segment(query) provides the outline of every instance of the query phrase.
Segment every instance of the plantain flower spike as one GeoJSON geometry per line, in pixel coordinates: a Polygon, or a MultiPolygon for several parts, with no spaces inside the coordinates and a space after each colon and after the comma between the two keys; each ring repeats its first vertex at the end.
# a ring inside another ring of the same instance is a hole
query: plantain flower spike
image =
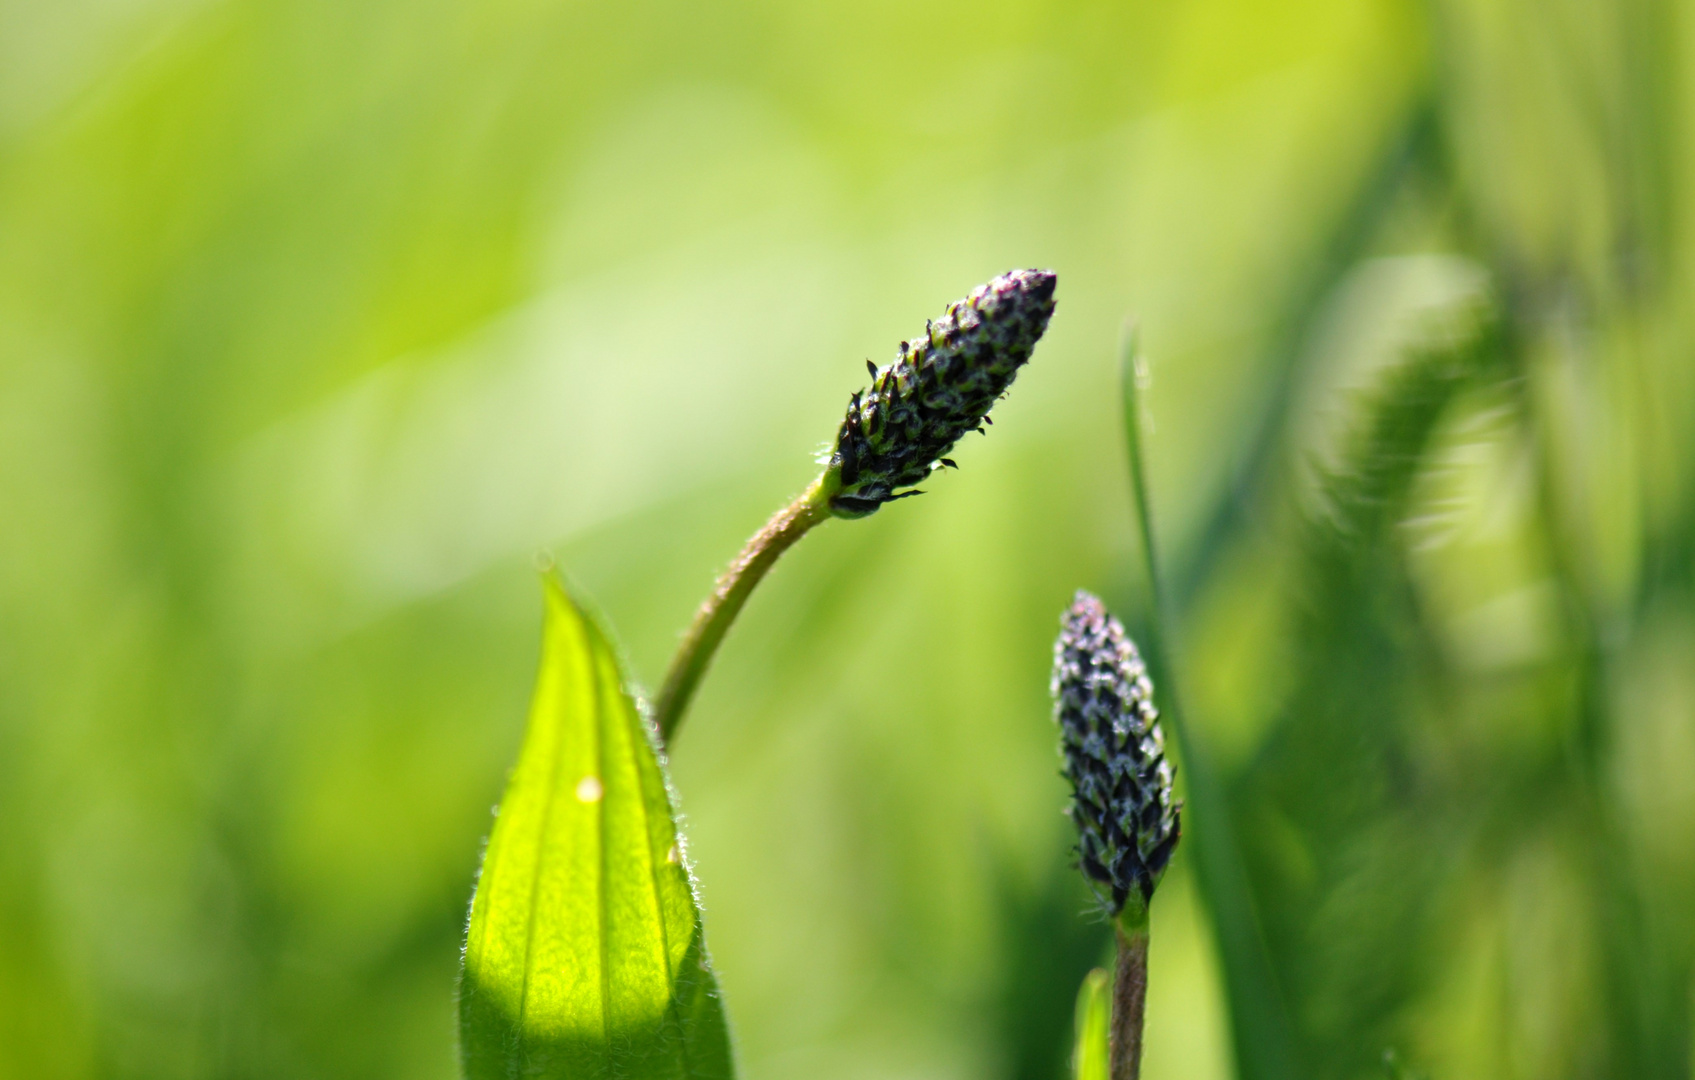
{"type": "Polygon", "coordinates": [[[1081,589],[1061,620],[1051,683],[1055,720],[1061,731],[1061,751],[1074,794],[1069,813],[1080,833],[1078,852],[1082,870],[1116,918],[1133,894],[1143,906],[1150,900],[1180,835],[1180,806],[1173,796],[1174,769],[1167,758],[1146,666],[1118,620],[1110,616],[1099,599],[1081,589]]]}
{"type": "Polygon", "coordinates": [[[1013,270],[981,286],[927,325],[923,336],[901,343],[895,359],[880,369],[872,365],[872,386],[853,395],[828,461],[827,486],[831,513],[844,518],[864,517],[891,500],[921,493],[910,489],[939,467],[954,465],[944,456],[960,436],[981,428],[993,403],[1006,391],[1044,332],[1053,312],[1056,275],[1048,270],[1013,270]]]}

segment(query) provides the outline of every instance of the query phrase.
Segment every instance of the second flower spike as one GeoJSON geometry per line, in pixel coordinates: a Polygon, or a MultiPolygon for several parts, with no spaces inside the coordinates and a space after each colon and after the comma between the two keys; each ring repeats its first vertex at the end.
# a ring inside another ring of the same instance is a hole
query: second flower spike
{"type": "Polygon", "coordinates": [[[1179,836],[1179,806],[1173,794],[1174,770],[1167,757],[1146,667],[1124,629],[1095,596],[1080,590],[1064,617],[1056,644],[1051,688],[1067,776],[1075,791],[1070,813],[1079,830],[1079,854],[1082,871],[1103,894],[1113,916],[1118,916],[1130,899],[1144,906],[1153,894],[1179,836]]]}
{"type": "Polygon", "coordinates": [[[885,503],[918,492],[910,489],[947,461],[943,456],[963,434],[980,429],[990,408],[1010,385],[1045,330],[1054,309],[1055,274],[1046,270],[1013,270],[996,278],[950,306],[939,319],[928,322],[923,335],[902,343],[894,361],[873,372],[872,386],[853,395],[830,456],[826,478],[831,513],[839,517],[864,517],[885,503]]]}

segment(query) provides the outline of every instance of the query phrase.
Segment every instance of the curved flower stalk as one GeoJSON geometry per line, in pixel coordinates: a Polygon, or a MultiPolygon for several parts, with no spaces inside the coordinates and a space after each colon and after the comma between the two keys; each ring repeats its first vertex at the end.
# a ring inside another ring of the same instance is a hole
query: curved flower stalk
{"type": "Polygon", "coordinates": [[[913,487],[938,468],[955,466],[945,455],[960,437],[989,423],[988,413],[1032,354],[1053,313],[1056,275],[1050,271],[1012,270],[975,289],[927,324],[923,336],[901,342],[895,359],[880,369],[870,363],[872,386],[853,394],[822,473],[800,497],[776,514],[745,546],[702,604],[675,655],[652,711],[661,739],[670,739],[722,638],[756,584],[782,554],[810,529],[832,517],[851,519],[867,517],[889,501],[921,493],[913,487]]]}
{"type": "Polygon", "coordinates": [[[1175,770],[1169,762],[1145,664],[1121,625],[1095,596],[1081,590],[1063,617],[1055,647],[1051,689],[1067,777],[1074,791],[1069,813],[1079,831],[1079,865],[1114,919],[1118,945],[1111,1028],[1110,1074],[1113,1080],[1137,1080],[1139,1068],[1146,986],[1148,906],[1180,836],[1180,806],[1173,794],[1175,770]]]}

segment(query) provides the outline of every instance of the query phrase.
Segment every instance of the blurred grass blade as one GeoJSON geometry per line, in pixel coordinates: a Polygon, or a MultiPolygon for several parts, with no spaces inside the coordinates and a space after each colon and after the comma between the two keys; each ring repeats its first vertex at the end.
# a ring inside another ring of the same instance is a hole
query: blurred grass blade
{"type": "Polygon", "coordinates": [[[1224,971],[1237,1067],[1242,1080],[1292,1080],[1305,1074],[1295,1059],[1298,1045],[1254,907],[1225,792],[1201,738],[1187,724],[1165,640],[1163,615],[1166,611],[1142,453],[1136,335],[1133,328],[1126,332],[1121,359],[1122,394],[1132,489],[1144,555],[1150,611],[1146,618],[1146,658],[1162,691],[1158,703],[1178,743],[1186,787],[1185,809],[1187,846],[1195,866],[1198,883],[1213,920],[1224,971]]]}
{"type": "Polygon", "coordinates": [[[1089,972],[1082,984],[1077,997],[1075,1046],[1072,1059],[1073,1080],[1109,1080],[1109,1039],[1111,1004],[1111,977],[1105,970],[1097,968],[1089,972]]]}
{"type": "MultiPolygon", "coordinates": [[[[1227,791],[1239,847],[1257,870],[1252,900],[1290,1016],[1300,1016],[1301,1076],[1360,1076],[1362,1048],[1381,1039],[1410,1000],[1429,943],[1426,898],[1437,894],[1466,827],[1454,793],[1434,781],[1407,781],[1406,704],[1420,691],[1441,697],[1446,676],[1441,664],[1421,659],[1435,654],[1418,611],[1397,587],[1407,574],[1405,529],[1415,482],[1432,464],[1431,451],[1440,423],[1468,388],[1478,386],[1497,358],[1492,317],[1480,297],[1433,311],[1401,348],[1402,356],[1351,399],[1349,420],[1339,440],[1335,464],[1318,473],[1319,502],[1304,521],[1295,613],[1287,632],[1300,648],[1290,666],[1298,678],[1255,754],[1227,791]],[[1350,956],[1368,955],[1380,976],[1376,986],[1338,993],[1350,956]],[[1271,853],[1292,844],[1312,855],[1297,875],[1271,853]],[[1283,822],[1276,838],[1252,823],[1283,822]],[[1341,952],[1326,942],[1347,941],[1352,953],[1341,952]],[[1353,898],[1345,905],[1323,899],[1341,894],[1353,898]]],[[[1221,890],[1217,906],[1232,1005],[1254,1006],[1252,985],[1237,987],[1239,958],[1231,957],[1223,918],[1232,897],[1221,890]]],[[[1237,1054],[1260,1056],[1244,1020],[1237,1020],[1237,1054]]]]}
{"type": "Polygon", "coordinates": [[[1384,372],[1373,387],[1355,405],[1357,420],[1344,437],[1342,462],[1321,476],[1321,486],[1330,520],[1320,523],[1310,557],[1314,577],[1325,581],[1347,565],[1333,549],[1346,549],[1351,559],[1374,550],[1404,510],[1412,482],[1422,467],[1439,418],[1463,389],[1499,366],[1502,359],[1501,326],[1486,303],[1480,299],[1430,317],[1420,332],[1425,336],[1406,345],[1404,358],[1384,372]]]}
{"type": "Polygon", "coordinates": [[[1365,258],[1404,194],[1409,181],[1432,169],[1440,147],[1434,87],[1427,86],[1411,97],[1400,125],[1385,139],[1376,161],[1367,169],[1346,207],[1303,271],[1295,274],[1268,333],[1266,345],[1251,370],[1263,372],[1266,390],[1257,402],[1225,492],[1208,513],[1192,544],[1172,561],[1169,595],[1179,610],[1186,609],[1249,521],[1251,507],[1287,466],[1286,455],[1297,402],[1308,377],[1302,369],[1314,352],[1310,347],[1330,300],[1345,277],[1365,258]]]}
{"type": "Polygon", "coordinates": [[[551,1078],[611,1077],[715,1080],[733,1075],[726,1021],[704,949],[700,917],[683,864],[666,783],[646,725],[624,687],[618,657],[601,628],[549,577],[541,667],[528,726],[483,862],[466,939],[460,995],[461,1056],[468,1080],[516,1076],[551,1078]]]}

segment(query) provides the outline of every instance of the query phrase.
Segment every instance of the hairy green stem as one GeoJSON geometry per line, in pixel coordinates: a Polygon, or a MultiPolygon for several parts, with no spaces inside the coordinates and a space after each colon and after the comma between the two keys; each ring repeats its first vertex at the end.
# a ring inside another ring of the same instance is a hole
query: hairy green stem
{"type": "Polygon", "coordinates": [[[1146,992],[1149,937],[1148,911],[1140,896],[1134,896],[1115,921],[1117,945],[1110,1034],[1110,1080],[1138,1080],[1142,1049],[1146,992]]]}
{"type": "Polygon", "coordinates": [[[773,516],[747,543],[731,565],[720,575],[711,594],[704,600],[674,656],[654,707],[654,718],[661,740],[668,743],[682,719],[695,690],[729,628],[754,588],[783,553],[808,531],[831,516],[825,474],[793,502],[773,516]]]}

